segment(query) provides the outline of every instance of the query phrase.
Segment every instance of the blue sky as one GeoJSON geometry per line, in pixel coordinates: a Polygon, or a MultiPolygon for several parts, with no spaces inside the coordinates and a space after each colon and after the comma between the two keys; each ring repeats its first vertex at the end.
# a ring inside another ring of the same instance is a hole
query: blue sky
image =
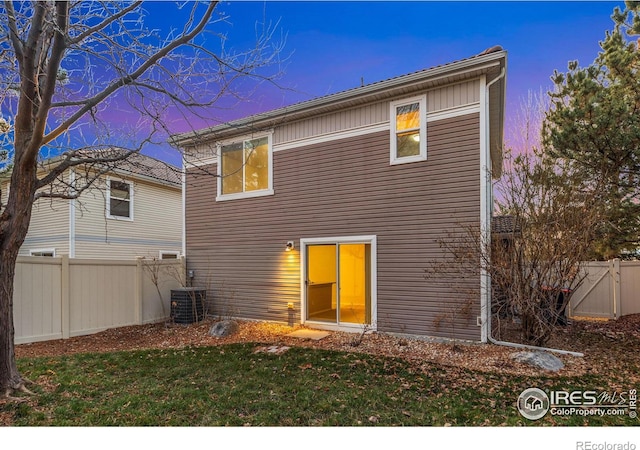
{"type": "MultiPolygon", "coordinates": [[[[263,84],[247,102],[227,111],[211,111],[212,123],[245,116],[359,86],[361,82],[370,83],[472,56],[491,46],[500,45],[508,51],[506,134],[514,126],[513,115],[529,91],[536,92],[552,88],[550,77],[554,70],[566,71],[568,60],[578,60],[582,66],[590,64],[599,52],[599,42],[613,26],[610,16],[616,5],[622,6],[624,2],[571,1],[567,2],[451,1],[369,2],[236,1],[220,3],[219,8],[229,15],[229,21],[219,29],[227,35],[227,46],[241,50],[252,46],[256,22],[273,22],[287,39],[283,54],[288,56],[280,83],[286,90],[263,84]]],[[[147,4],[150,25],[162,28],[179,24],[174,15],[163,14],[166,3],[158,1],[147,4]]],[[[180,161],[165,148],[149,151],[173,162],[180,161]]],[[[188,126],[176,124],[175,132],[188,131],[188,126]]]]}
{"type": "MultiPolygon", "coordinates": [[[[228,16],[228,20],[212,25],[212,31],[226,36],[226,48],[242,51],[254,47],[257,26],[263,22],[277,27],[275,39],[284,36],[286,44],[281,54],[285,59],[277,87],[266,82],[256,87],[254,80],[244,80],[243,90],[252,93],[246,100],[231,107],[210,109],[201,117],[183,118],[171,110],[166,118],[172,133],[185,132],[338,92],[371,83],[473,56],[492,46],[501,45],[508,53],[505,135],[507,139],[518,127],[516,115],[528,93],[546,92],[552,88],[550,78],[555,70],[565,72],[569,61],[576,60],[584,67],[594,61],[600,49],[599,43],[614,26],[610,17],[615,6],[623,6],[623,1],[353,1],[234,1],[220,2],[217,11],[228,16]]],[[[181,29],[191,8],[190,3],[179,13],[170,1],[152,0],[145,3],[147,27],[164,31],[174,28],[181,29]]],[[[137,118],[127,102],[120,103],[122,96],[103,108],[100,114],[108,121],[106,128],[118,137],[130,130],[140,133],[137,118]]],[[[69,132],[68,141],[61,144],[74,147],[92,144],[101,133],[87,128],[83,136],[76,129],[69,132]]],[[[167,144],[152,144],[144,152],[179,165],[180,155],[167,144]]],[[[216,53],[219,48],[219,40],[208,35],[207,45],[216,53]]],[[[2,115],[11,113],[3,100],[2,115]]],[[[160,143],[169,138],[159,136],[160,143]]]]}

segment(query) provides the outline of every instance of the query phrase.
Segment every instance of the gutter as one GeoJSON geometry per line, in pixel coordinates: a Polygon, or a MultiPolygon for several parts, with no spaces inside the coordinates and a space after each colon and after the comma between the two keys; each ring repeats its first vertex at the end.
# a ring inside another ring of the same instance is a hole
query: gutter
{"type": "MultiPolygon", "coordinates": [[[[515,348],[545,351],[562,354],[583,357],[583,353],[545,347],[541,347],[498,340],[492,338],[491,289],[491,278],[486,269],[484,262],[481,259],[481,299],[485,299],[486,308],[484,320],[486,321],[486,339],[492,344],[515,348]]],[[[488,197],[492,200],[486,202],[486,209],[485,213],[487,218],[491,219],[493,206],[491,175],[488,170],[488,158],[486,158],[484,167],[486,182],[485,188],[489,194],[488,197]]],[[[505,68],[503,67],[499,76],[494,79],[485,86],[484,100],[485,117],[489,117],[489,88],[496,82],[504,78],[505,74],[505,68]]],[[[491,228],[489,221],[487,229],[481,229],[481,242],[484,247],[484,252],[490,256],[491,228]]],[[[488,119],[485,123],[486,152],[490,153],[490,125],[488,119]]]]}
{"type": "Polygon", "coordinates": [[[187,132],[170,136],[169,143],[178,147],[191,145],[198,139],[206,138],[210,135],[249,126],[259,126],[272,121],[322,108],[331,105],[338,108],[341,103],[376,95],[415,84],[420,82],[435,81],[472,70],[486,70],[499,64],[500,59],[504,58],[505,53],[503,50],[474,56],[469,58],[404,75],[377,82],[361,87],[355,88],[321,97],[241,119],[196,131],[187,132]]]}

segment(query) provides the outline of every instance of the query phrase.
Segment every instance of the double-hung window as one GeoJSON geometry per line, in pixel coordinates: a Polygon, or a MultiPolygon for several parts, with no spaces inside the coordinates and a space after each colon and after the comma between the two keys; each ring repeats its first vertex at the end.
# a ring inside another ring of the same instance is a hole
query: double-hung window
{"type": "Polygon", "coordinates": [[[107,217],[112,219],[127,220],[133,220],[133,182],[110,179],[107,180],[108,187],[107,192],[107,217]]]}
{"type": "Polygon", "coordinates": [[[239,198],[273,195],[272,180],[272,153],[270,136],[262,136],[250,139],[224,144],[220,148],[218,162],[218,193],[217,200],[229,200],[239,198]]]}
{"type": "Polygon", "coordinates": [[[392,102],[391,101],[390,116],[391,143],[390,164],[400,164],[427,160],[426,145],[426,96],[421,96],[392,102]]]}

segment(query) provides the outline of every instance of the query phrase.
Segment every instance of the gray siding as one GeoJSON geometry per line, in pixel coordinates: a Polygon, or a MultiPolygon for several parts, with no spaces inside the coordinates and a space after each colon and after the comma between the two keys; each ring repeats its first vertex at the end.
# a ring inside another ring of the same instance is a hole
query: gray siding
{"type": "Polygon", "coordinates": [[[188,266],[196,271],[195,285],[206,286],[214,313],[241,317],[298,323],[300,319],[300,276],[299,243],[301,238],[365,235],[377,235],[378,302],[377,327],[381,331],[438,336],[454,336],[458,338],[480,340],[480,332],[475,319],[479,312],[479,299],[475,299],[471,314],[456,319],[455,325],[436,326],[437,319],[458,308],[460,293],[450,284],[465,285],[472,289],[479,285],[479,276],[473,276],[466,283],[456,278],[437,283],[425,280],[424,271],[431,261],[443,257],[437,239],[461,222],[478,222],[480,212],[479,117],[477,113],[428,123],[427,161],[393,166],[389,165],[389,132],[378,132],[274,153],[274,196],[220,202],[216,202],[216,179],[210,175],[197,175],[202,167],[189,171],[186,188],[186,235],[188,266]],[[295,240],[296,252],[284,252],[287,240],[295,240]],[[294,311],[287,310],[288,301],[294,304],[294,311]]]}
{"type": "MultiPolygon", "coordinates": [[[[311,118],[279,126],[274,133],[274,144],[281,144],[301,139],[343,131],[388,122],[389,118],[389,100],[345,110],[323,116],[311,118]]],[[[477,79],[466,82],[434,89],[427,92],[427,112],[431,113],[457,107],[479,103],[480,81],[477,79]]]]}

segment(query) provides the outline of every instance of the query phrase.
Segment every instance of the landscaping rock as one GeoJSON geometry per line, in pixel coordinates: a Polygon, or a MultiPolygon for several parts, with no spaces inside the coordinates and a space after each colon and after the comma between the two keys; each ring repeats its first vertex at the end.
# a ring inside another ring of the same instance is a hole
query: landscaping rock
{"type": "Polygon", "coordinates": [[[513,360],[547,370],[555,372],[563,368],[565,366],[559,358],[549,353],[538,351],[536,352],[528,351],[511,354],[513,360]]]}
{"type": "Polygon", "coordinates": [[[233,334],[238,331],[238,323],[232,320],[224,320],[214,324],[209,331],[209,336],[220,337],[225,337],[233,334]]]}

